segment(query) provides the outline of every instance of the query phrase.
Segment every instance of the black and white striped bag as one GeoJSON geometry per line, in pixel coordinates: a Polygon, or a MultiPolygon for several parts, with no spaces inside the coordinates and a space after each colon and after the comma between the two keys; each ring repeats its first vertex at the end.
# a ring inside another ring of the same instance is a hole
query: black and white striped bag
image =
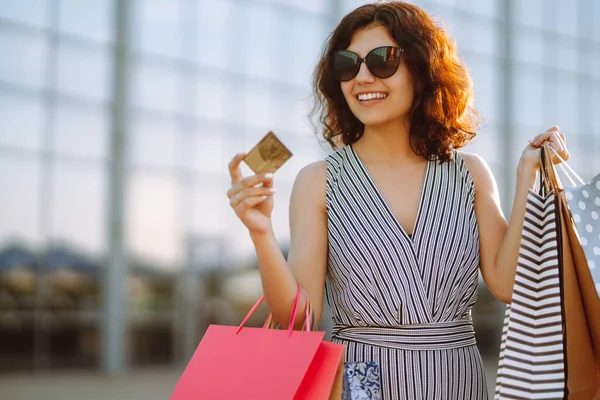
{"type": "Polygon", "coordinates": [[[514,399],[564,399],[566,394],[563,324],[564,320],[561,303],[561,290],[559,266],[558,229],[560,225],[555,193],[549,192],[543,195],[530,191],[528,195],[523,232],[520,247],[511,305],[507,306],[502,336],[495,396],[495,400],[514,399]]]}

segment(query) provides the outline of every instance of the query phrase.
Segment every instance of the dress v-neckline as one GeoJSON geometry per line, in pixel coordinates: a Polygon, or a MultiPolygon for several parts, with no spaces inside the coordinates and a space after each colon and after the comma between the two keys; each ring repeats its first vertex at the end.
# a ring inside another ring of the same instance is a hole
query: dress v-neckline
{"type": "Polygon", "coordinates": [[[393,209],[386,198],[384,197],[380,187],[371,174],[367,166],[363,162],[358,154],[357,154],[352,145],[349,144],[350,150],[357,161],[374,190],[382,202],[388,213],[399,229],[404,235],[410,243],[413,243],[417,236],[420,223],[420,218],[426,191],[428,186],[428,182],[429,178],[431,161],[427,159],[427,162],[419,199],[417,213],[413,225],[412,232],[408,233],[404,227],[403,227],[393,209]]]}

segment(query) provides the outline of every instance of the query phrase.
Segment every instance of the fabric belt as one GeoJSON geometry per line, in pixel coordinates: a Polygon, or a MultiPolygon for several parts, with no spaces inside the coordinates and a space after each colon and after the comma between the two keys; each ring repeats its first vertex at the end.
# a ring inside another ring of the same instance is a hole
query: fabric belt
{"type": "Polygon", "coordinates": [[[361,326],[334,326],[331,340],[341,342],[352,342],[393,349],[406,350],[434,350],[453,349],[475,345],[476,341],[473,326],[471,320],[458,320],[454,321],[425,324],[419,324],[403,325],[395,327],[361,326]]]}

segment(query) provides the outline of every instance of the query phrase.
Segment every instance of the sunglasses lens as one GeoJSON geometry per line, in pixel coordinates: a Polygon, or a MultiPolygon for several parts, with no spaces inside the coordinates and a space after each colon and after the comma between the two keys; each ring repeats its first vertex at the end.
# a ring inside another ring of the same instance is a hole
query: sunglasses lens
{"type": "Polygon", "coordinates": [[[371,51],[367,56],[366,60],[368,67],[372,74],[379,78],[387,78],[393,75],[398,69],[400,61],[401,49],[394,47],[381,47],[371,51]]]}
{"type": "Polygon", "coordinates": [[[336,79],[340,81],[346,81],[350,80],[355,77],[359,70],[360,62],[356,54],[349,51],[344,50],[340,50],[335,53],[333,57],[333,74],[336,79]]]}

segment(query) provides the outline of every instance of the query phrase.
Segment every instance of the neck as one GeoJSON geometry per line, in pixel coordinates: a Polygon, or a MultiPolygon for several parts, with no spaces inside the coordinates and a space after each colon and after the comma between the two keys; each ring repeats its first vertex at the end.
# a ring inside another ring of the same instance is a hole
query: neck
{"type": "Polygon", "coordinates": [[[362,159],[368,163],[394,163],[410,161],[417,161],[423,158],[414,153],[410,145],[410,139],[409,130],[410,124],[403,121],[398,123],[391,123],[384,126],[365,126],[364,134],[353,146],[356,151],[360,153],[362,159]]]}

